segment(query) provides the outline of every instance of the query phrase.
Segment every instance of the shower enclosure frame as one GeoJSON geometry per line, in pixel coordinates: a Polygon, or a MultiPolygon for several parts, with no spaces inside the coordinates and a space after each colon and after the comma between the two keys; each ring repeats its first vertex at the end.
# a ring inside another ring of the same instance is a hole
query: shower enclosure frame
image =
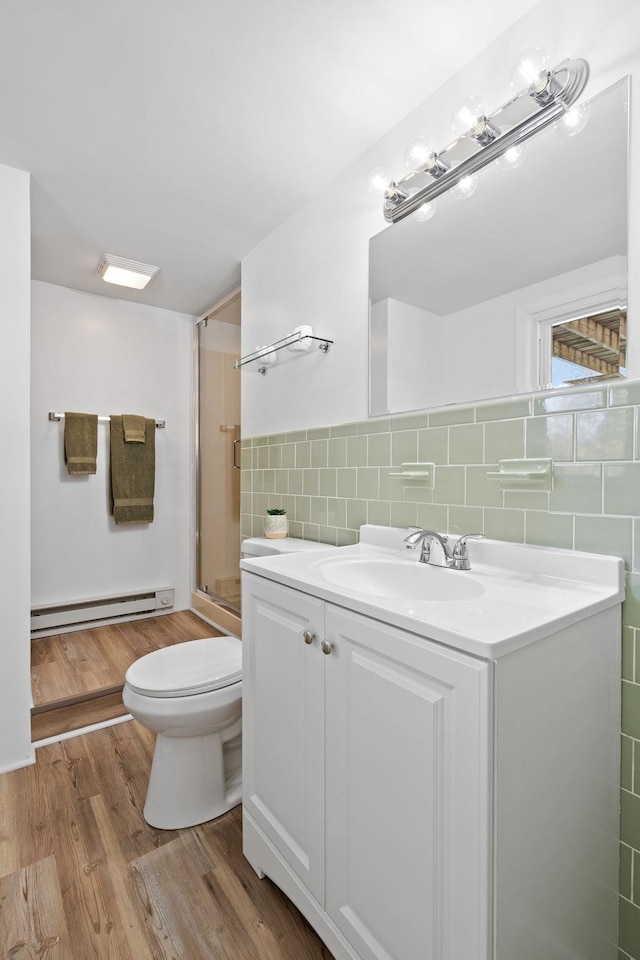
{"type": "Polygon", "coordinates": [[[200,372],[200,346],[201,328],[221,310],[242,295],[240,286],[211,308],[193,324],[192,359],[193,467],[193,544],[192,609],[213,625],[224,632],[236,636],[241,637],[241,621],[240,610],[215,594],[203,589],[201,572],[202,522],[200,501],[201,487],[201,450],[200,435],[201,425],[200,402],[201,377],[200,372]]]}

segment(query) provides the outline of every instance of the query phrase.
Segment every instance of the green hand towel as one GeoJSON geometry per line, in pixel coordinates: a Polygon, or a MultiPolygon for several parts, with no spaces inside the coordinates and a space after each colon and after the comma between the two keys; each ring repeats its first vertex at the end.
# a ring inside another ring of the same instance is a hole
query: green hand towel
{"type": "Polygon", "coordinates": [[[145,443],[125,442],[123,416],[111,416],[110,422],[111,511],[117,524],[152,523],[154,516],[153,502],[155,482],[155,419],[145,418],[145,443]]]}
{"type": "Polygon", "coordinates": [[[80,475],[97,474],[97,430],[98,420],[97,415],[74,412],[64,412],[64,449],[65,461],[70,475],[80,475]]]}
{"type": "Polygon", "coordinates": [[[145,443],[145,417],[134,415],[122,415],[125,442],[145,443]]]}

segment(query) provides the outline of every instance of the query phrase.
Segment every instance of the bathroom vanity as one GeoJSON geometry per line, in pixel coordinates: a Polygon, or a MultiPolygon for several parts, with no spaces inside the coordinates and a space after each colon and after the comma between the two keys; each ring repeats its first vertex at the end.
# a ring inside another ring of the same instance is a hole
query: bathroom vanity
{"type": "Polygon", "coordinates": [[[407,531],[365,526],[358,546],[243,562],[243,751],[244,852],[257,873],[268,875],[302,911],[338,960],[614,960],[617,956],[619,661],[623,563],[615,558],[487,541],[469,543],[470,571],[443,570],[423,563],[402,542],[407,531]]]}

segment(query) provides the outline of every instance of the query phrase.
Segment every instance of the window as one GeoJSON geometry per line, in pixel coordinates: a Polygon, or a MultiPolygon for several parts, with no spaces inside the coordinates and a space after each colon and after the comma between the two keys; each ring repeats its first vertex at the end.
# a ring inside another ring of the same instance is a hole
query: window
{"type": "Polygon", "coordinates": [[[626,376],[626,351],[627,335],[626,310],[614,309],[594,315],[553,324],[551,334],[551,383],[553,387],[582,384],[620,378],[626,376]]]}

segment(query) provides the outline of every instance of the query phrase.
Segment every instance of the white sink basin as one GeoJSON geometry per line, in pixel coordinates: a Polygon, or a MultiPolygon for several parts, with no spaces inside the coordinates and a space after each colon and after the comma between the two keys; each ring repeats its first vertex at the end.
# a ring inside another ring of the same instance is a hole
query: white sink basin
{"type": "Polygon", "coordinates": [[[470,571],[458,571],[419,562],[417,555],[406,550],[407,529],[363,525],[357,545],[241,560],[242,571],[262,576],[329,602],[474,655],[492,660],[624,600],[624,561],[615,557],[482,539],[469,542],[470,571]]]}
{"type": "Polygon", "coordinates": [[[326,581],[346,589],[382,597],[436,602],[445,601],[463,601],[475,598],[484,593],[484,587],[465,571],[456,571],[418,562],[384,557],[378,558],[367,558],[355,557],[342,560],[333,560],[322,567],[322,575],[326,581]]]}

